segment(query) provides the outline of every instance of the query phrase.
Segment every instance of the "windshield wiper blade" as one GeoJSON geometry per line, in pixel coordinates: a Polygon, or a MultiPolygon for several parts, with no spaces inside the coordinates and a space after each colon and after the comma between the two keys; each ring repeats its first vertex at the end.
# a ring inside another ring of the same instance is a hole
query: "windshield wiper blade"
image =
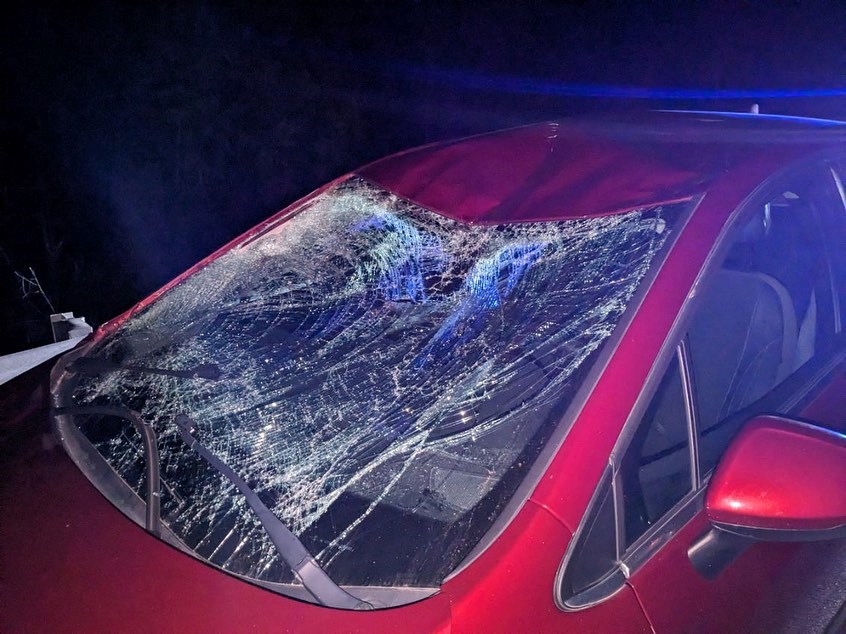
{"type": "Polygon", "coordinates": [[[183,413],[176,417],[175,422],[185,443],[211,466],[238,488],[257,517],[282,558],[290,567],[306,589],[320,604],[330,607],[352,609],[372,609],[373,605],[348,593],[332,580],[298,538],[261,500],[242,478],[233,471],[231,467],[215,456],[195,437],[196,427],[192,419],[183,413]]]}
{"type": "Polygon", "coordinates": [[[69,364],[67,369],[72,372],[90,375],[97,375],[109,372],[125,371],[193,379],[198,378],[210,380],[218,380],[221,375],[221,369],[216,365],[211,363],[198,365],[193,368],[179,370],[131,365],[125,365],[105,359],[93,357],[79,357],[69,364]]]}
{"type": "Polygon", "coordinates": [[[160,460],[158,451],[156,435],[153,426],[142,418],[141,414],[134,410],[122,407],[103,405],[84,405],[80,406],[56,406],[51,409],[52,415],[56,416],[69,415],[89,415],[117,417],[129,421],[135,428],[141,436],[143,444],[146,478],[146,495],[145,504],[146,508],[145,527],[147,531],[157,536],[161,537],[160,496],[160,460]]]}

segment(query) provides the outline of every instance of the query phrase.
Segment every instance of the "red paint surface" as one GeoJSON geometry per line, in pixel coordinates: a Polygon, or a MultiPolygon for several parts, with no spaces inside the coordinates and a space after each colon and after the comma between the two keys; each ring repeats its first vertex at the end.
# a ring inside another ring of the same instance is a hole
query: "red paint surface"
{"type": "Polygon", "coordinates": [[[563,612],[554,605],[553,592],[555,575],[570,538],[570,533],[544,509],[528,503],[499,539],[468,568],[443,586],[444,593],[449,596],[452,605],[453,631],[462,634],[474,634],[480,632],[611,632],[621,631],[630,632],[650,632],[649,626],[630,588],[624,588],[596,609],[574,612],[563,612]]]}
{"type": "Polygon", "coordinates": [[[684,170],[674,163],[626,143],[601,140],[573,132],[561,123],[548,123],[480,136],[456,143],[427,147],[374,163],[360,170],[361,175],[421,205],[462,221],[491,223],[558,219],[599,215],[659,202],[685,199],[700,191],[710,175],[684,170]]]}
{"type": "Polygon", "coordinates": [[[716,580],[708,580],[693,569],[687,554],[687,548],[711,526],[701,512],[637,571],[630,581],[642,603],[656,632],[699,632],[703,633],[756,631],[756,625],[761,619],[761,608],[768,604],[768,597],[778,594],[786,581],[779,572],[787,562],[809,545],[786,543],[779,544],[761,543],[753,546],[736,560],[716,580]]]}
{"type": "Polygon", "coordinates": [[[762,416],[747,424],[725,453],[710,483],[706,499],[706,513],[714,521],[733,525],[788,530],[794,529],[815,530],[846,526],[846,436],[841,435],[771,416],[762,416]]]}

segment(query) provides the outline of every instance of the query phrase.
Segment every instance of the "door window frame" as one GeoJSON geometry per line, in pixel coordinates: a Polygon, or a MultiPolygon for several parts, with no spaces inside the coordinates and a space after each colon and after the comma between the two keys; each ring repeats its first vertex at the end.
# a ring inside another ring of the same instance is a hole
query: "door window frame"
{"type": "MultiPolygon", "coordinates": [[[[556,576],[554,596],[557,607],[566,611],[578,611],[600,604],[620,590],[628,579],[704,508],[704,497],[712,472],[701,473],[699,450],[700,440],[695,388],[687,335],[694,317],[700,309],[703,292],[723,264],[737,232],[761,206],[793,182],[810,176],[828,182],[833,191],[839,195],[842,213],[838,211],[815,213],[815,220],[822,230],[832,222],[838,223],[846,237],[846,176],[836,168],[840,165],[846,171],[846,160],[842,157],[818,157],[777,172],[765,181],[730,215],[691,288],[689,295],[658,354],[635,404],[610,455],[609,464],[567,549],[556,576]],[[691,490],[626,548],[624,500],[620,465],[670,363],[678,363],[685,401],[685,412],[691,456],[691,490]],[[617,567],[611,569],[586,591],[570,596],[566,596],[568,573],[578,556],[590,556],[584,547],[587,520],[595,518],[595,505],[604,498],[608,486],[614,499],[617,567]]],[[[780,410],[785,416],[796,412],[809,402],[827,376],[846,359],[846,334],[841,321],[846,302],[846,293],[842,288],[838,293],[838,283],[846,287],[846,255],[836,262],[836,249],[831,236],[822,231],[825,259],[832,288],[830,296],[834,320],[832,336],[834,345],[797,370],[759,399],[740,409],[736,414],[743,417],[748,410],[780,410]]]]}

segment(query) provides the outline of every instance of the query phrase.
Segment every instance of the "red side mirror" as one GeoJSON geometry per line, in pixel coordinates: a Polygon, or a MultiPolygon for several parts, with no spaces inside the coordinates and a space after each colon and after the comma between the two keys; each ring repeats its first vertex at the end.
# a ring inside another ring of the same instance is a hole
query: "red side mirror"
{"type": "Polygon", "coordinates": [[[846,436],[808,424],[776,416],[760,416],[747,423],[729,447],[717,468],[708,487],[705,504],[707,516],[716,527],[729,532],[762,540],[791,541],[846,537],[846,436]]]}

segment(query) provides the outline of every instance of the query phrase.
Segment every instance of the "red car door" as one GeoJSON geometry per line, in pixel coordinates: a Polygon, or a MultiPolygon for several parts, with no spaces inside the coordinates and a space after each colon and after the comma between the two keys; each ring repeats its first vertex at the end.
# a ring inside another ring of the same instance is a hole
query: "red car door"
{"type": "Polygon", "coordinates": [[[778,413],[826,426],[846,428],[846,344],[842,322],[845,281],[843,261],[844,223],[843,189],[833,165],[823,164],[777,181],[738,215],[738,220],[701,283],[677,334],[673,359],[665,360],[641,399],[638,424],[630,433],[617,470],[618,510],[624,517],[620,538],[624,543],[623,568],[656,632],[821,631],[846,599],[846,544],[839,542],[786,543],[736,540],[720,544],[707,543],[711,527],[702,507],[710,475],[738,430],[755,414],[778,413]]]}

